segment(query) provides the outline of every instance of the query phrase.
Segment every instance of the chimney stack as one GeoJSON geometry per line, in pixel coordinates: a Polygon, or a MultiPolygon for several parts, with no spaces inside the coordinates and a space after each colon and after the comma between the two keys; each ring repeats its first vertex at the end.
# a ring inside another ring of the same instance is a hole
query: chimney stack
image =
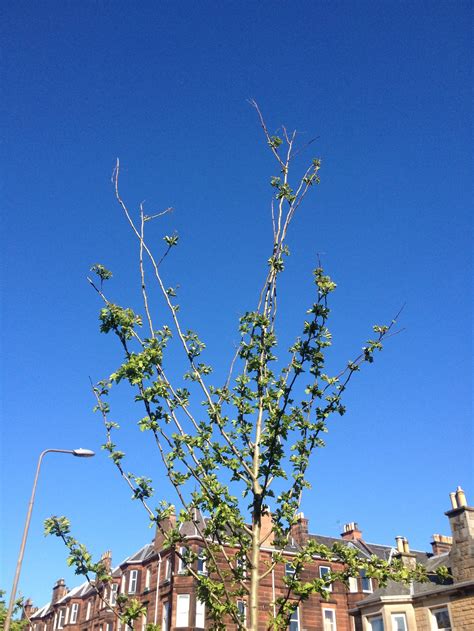
{"type": "Polygon", "coordinates": [[[291,528],[291,535],[296,544],[304,546],[308,540],[309,524],[309,520],[304,517],[304,513],[301,512],[296,515],[296,521],[291,528]]]}
{"type": "Polygon", "coordinates": [[[410,551],[409,543],[407,537],[397,536],[396,541],[397,552],[394,557],[400,559],[405,566],[410,569],[414,569],[416,565],[416,556],[412,553],[410,551]]]}
{"type": "Polygon", "coordinates": [[[101,557],[101,561],[105,569],[108,573],[110,573],[112,565],[112,554],[111,550],[108,550],[103,553],[101,557]]]}
{"type": "Polygon", "coordinates": [[[451,572],[455,581],[474,580],[474,507],[468,506],[465,494],[462,488],[459,485],[456,492],[450,494],[452,509],[444,513],[448,516],[452,533],[452,544],[450,552],[450,558],[451,572]]]}
{"type": "Polygon", "coordinates": [[[274,539],[273,527],[273,523],[271,514],[268,510],[262,514],[261,521],[260,541],[262,546],[268,547],[272,546],[274,539]]]}
{"type": "Polygon", "coordinates": [[[362,533],[359,528],[357,522],[351,522],[344,525],[343,530],[341,534],[342,539],[349,541],[359,540],[362,539],[362,533]]]}
{"type": "Polygon", "coordinates": [[[51,604],[54,605],[66,595],[68,591],[63,578],[59,578],[53,587],[51,604]]]}
{"type": "Polygon", "coordinates": [[[433,556],[436,556],[450,551],[453,541],[452,537],[438,534],[433,534],[431,543],[433,556]]]}
{"type": "Polygon", "coordinates": [[[154,543],[155,550],[162,551],[165,540],[165,535],[167,532],[176,528],[176,520],[175,507],[170,505],[169,515],[165,518],[157,525],[154,543]]]}
{"type": "Polygon", "coordinates": [[[33,606],[32,600],[29,598],[25,601],[24,601],[22,614],[21,619],[25,619],[29,620],[30,618],[34,613],[37,609],[37,608],[33,606]]]}

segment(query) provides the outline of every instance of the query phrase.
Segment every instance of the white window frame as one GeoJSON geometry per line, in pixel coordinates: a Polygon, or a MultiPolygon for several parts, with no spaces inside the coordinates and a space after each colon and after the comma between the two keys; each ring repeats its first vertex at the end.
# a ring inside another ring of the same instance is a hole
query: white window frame
{"type": "Polygon", "coordinates": [[[246,626],[247,622],[247,603],[243,600],[237,600],[237,604],[236,602],[238,613],[242,620],[244,626],[246,626]]]}
{"type": "Polygon", "coordinates": [[[179,552],[181,556],[178,556],[178,574],[186,574],[187,572],[187,565],[184,559],[180,557],[187,555],[185,554],[188,552],[186,547],[182,546],[181,548],[180,546],[179,552]]]}
{"type": "Polygon", "coordinates": [[[86,615],[86,621],[88,621],[90,619],[91,615],[92,604],[91,600],[88,600],[87,604],[86,615]]]}
{"type": "Polygon", "coordinates": [[[70,620],[70,624],[76,624],[78,617],[79,608],[79,604],[74,602],[71,606],[70,620]]]}
{"type": "Polygon", "coordinates": [[[403,612],[395,612],[391,614],[391,623],[393,631],[398,631],[396,620],[398,618],[402,618],[404,623],[404,627],[403,631],[408,631],[408,628],[406,614],[403,612]]]}
{"type": "Polygon", "coordinates": [[[116,600],[119,586],[118,583],[112,583],[110,587],[109,594],[109,604],[112,608],[116,606],[116,600]]]}
{"type": "Polygon", "coordinates": [[[323,608],[322,612],[323,622],[323,627],[324,631],[337,631],[336,609],[327,607],[323,608]],[[326,627],[326,612],[330,612],[332,617],[332,619],[330,622],[330,627],[328,630],[326,627]]]}
{"type": "Polygon", "coordinates": [[[357,577],[349,577],[349,592],[352,593],[357,593],[359,590],[358,585],[358,581],[357,577]]]}
{"type": "Polygon", "coordinates": [[[203,575],[207,575],[207,566],[206,562],[205,549],[203,548],[199,548],[197,566],[198,570],[198,574],[203,575]],[[198,568],[201,566],[201,569],[198,568]]]}
{"type": "MultiPolygon", "coordinates": [[[[331,572],[331,567],[329,566],[322,565],[320,566],[319,567],[319,575],[320,579],[324,578],[324,575],[331,572]],[[322,572],[322,570],[327,570],[327,572],[322,572]]],[[[327,591],[332,592],[333,590],[333,584],[331,584],[325,588],[327,591]]]]}
{"type": "Polygon", "coordinates": [[[453,628],[451,618],[450,612],[447,603],[446,605],[434,607],[430,609],[431,625],[433,631],[440,631],[438,630],[444,631],[444,629],[448,629],[448,631],[452,631],[453,628]],[[446,628],[442,628],[438,627],[437,620],[435,616],[436,612],[441,612],[446,611],[449,619],[450,627],[446,628]]]}
{"type": "Polygon", "coordinates": [[[361,588],[363,593],[373,593],[373,589],[372,580],[371,578],[366,576],[366,571],[361,569],[360,574],[361,584],[361,588]],[[364,580],[367,580],[369,585],[368,589],[364,589],[364,580]]]}
{"type": "Polygon", "coordinates": [[[169,631],[170,625],[170,602],[171,601],[167,600],[163,602],[162,608],[162,612],[161,631],[169,631]]]}
{"type": "Polygon", "coordinates": [[[285,576],[290,577],[294,577],[295,573],[296,573],[296,569],[292,566],[291,561],[287,561],[285,564],[285,576]]]}
{"type": "Polygon", "coordinates": [[[247,566],[246,559],[239,556],[236,560],[236,568],[242,569],[242,576],[244,579],[247,578],[247,566]]]}
{"type": "Polygon", "coordinates": [[[195,627],[201,629],[205,629],[205,603],[198,599],[196,599],[195,606],[195,627]]]}
{"type": "Polygon", "coordinates": [[[168,582],[171,580],[172,574],[172,561],[170,556],[168,556],[166,560],[165,571],[164,582],[168,582]]]}
{"type": "Polygon", "coordinates": [[[296,608],[296,609],[291,615],[288,628],[289,631],[299,631],[300,629],[300,622],[299,607],[296,608]],[[296,623],[296,627],[292,626],[293,623],[293,626],[295,622],[296,623]]]}
{"type": "Polygon", "coordinates": [[[176,626],[177,628],[189,626],[189,620],[190,598],[190,594],[177,594],[176,605],[176,626]]]}
{"type": "Polygon", "coordinates": [[[128,590],[128,594],[133,594],[137,593],[138,579],[138,570],[134,569],[129,572],[128,590]]]}
{"type": "Polygon", "coordinates": [[[65,619],[65,615],[66,613],[64,608],[60,608],[58,611],[57,625],[57,629],[63,629],[64,627],[65,619]]]}
{"type": "Polygon", "coordinates": [[[150,590],[151,584],[151,569],[149,566],[146,570],[145,579],[145,584],[144,589],[146,590],[150,590]]]}

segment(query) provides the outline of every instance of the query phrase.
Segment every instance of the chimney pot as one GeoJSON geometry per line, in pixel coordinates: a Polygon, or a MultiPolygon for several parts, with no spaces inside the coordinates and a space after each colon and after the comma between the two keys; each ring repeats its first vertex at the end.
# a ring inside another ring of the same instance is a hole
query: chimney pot
{"type": "Polygon", "coordinates": [[[405,554],[409,554],[410,552],[409,542],[408,542],[407,538],[404,538],[403,541],[403,550],[405,554]]]}
{"type": "Polygon", "coordinates": [[[450,499],[452,507],[452,509],[454,509],[458,508],[457,497],[456,499],[456,494],[455,492],[451,492],[450,495],[450,499]]]}
{"type": "Polygon", "coordinates": [[[457,503],[459,508],[467,506],[467,502],[465,494],[463,490],[459,485],[456,491],[456,497],[457,503]]]}
{"type": "Polygon", "coordinates": [[[362,539],[362,533],[359,528],[357,522],[348,522],[343,527],[343,531],[340,536],[345,540],[349,541],[354,540],[358,540],[362,539]]]}
{"type": "Polygon", "coordinates": [[[403,537],[401,536],[396,536],[395,538],[396,540],[397,550],[399,553],[403,553],[404,552],[403,537]]]}
{"type": "Polygon", "coordinates": [[[452,544],[452,537],[442,535],[435,533],[437,534],[433,534],[431,543],[433,556],[436,556],[450,551],[452,544]]]}

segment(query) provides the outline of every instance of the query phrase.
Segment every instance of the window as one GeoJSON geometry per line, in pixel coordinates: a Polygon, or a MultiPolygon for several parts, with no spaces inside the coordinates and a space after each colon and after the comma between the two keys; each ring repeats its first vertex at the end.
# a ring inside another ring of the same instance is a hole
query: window
{"type": "Polygon", "coordinates": [[[291,562],[287,562],[285,565],[285,575],[289,577],[294,577],[296,571],[291,562]]]}
{"type": "Polygon", "coordinates": [[[105,631],[112,631],[112,627],[111,623],[106,623],[105,627],[105,631]]]}
{"type": "Polygon", "coordinates": [[[336,613],[334,609],[323,609],[323,621],[324,631],[336,631],[336,613]]]}
{"type": "Polygon", "coordinates": [[[70,624],[75,624],[77,621],[78,616],[79,604],[78,603],[74,603],[71,608],[70,619],[70,624]]]}
{"type": "Polygon", "coordinates": [[[110,587],[109,598],[109,603],[112,608],[116,605],[116,600],[118,588],[118,584],[117,583],[113,583],[110,587]]]}
{"type": "Polygon", "coordinates": [[[289,628],[288,626],[289,631],[299,631],[300,628],[299,623],[299,610],[298,608],[291,614],[289,628]]]}
{"type": "Polygon", "coordinates": [[[180,547],[179,552],[180,556],[178,558],[178,572],[179,574],[183,574],[187,572],[187,566],[186,562],[184,558],[187,552],[187,551],[186,547],[180,547]]]}
{"type": "Polygon", "coordinates": [[[247,567],[246,558],[238,557],[236,559],[236,568],[240,571],[241,577],[245,579],[247,576],[247,567]]]}
{"type": "Polygon", "coordinates": [[[59,629],[63,629],[64,624],[65,620],[65,609],[63,608],[64,609],[60,609],[58,613],[57,628],[59,629]]]}
{"type": "Polygon", "coordinates": [[[384,631],[384,625],[382,616],[375,616],[368,619],[368,620],[370,631],[384,631]]]}
{"type": "MultiPolygon", "coordinates": [[[[331,570],[329,566],[320,566],[319,569],[319,575],[321,579],[325,579],[327,574],[331,574],[330,573],[331,570]]],[[[327,591],[332,591],[334,585],[330,584],[326,586],[327,591]]]]}
{"type": "Polygon", "coordinates": [[[431,610],[432,622],[432,626],[435,631],[440,630],[451,631],[451,625],[449,613],[447,606],[442,608],[436,609],[431,610]]]}
{"type": "Polygon", "coordinates": [[[138,570],[131,570],[129,574],[128,594],[132,594],[136,593],[137,589],[138,570]]]}
{"type": "Polygon", "coordinates": [[[178,594],[177,597],[176,622],[176,627],[187,627],[189,624],[189,614],[190,594],[178,594]]]}
{"type": "Polygon", "coordinates": [[[406,617],[404,613],[396,613],[391,615],[392,623],[392,631],[407,631],[407,628],[406,617]]]}
{"type": "Polygon", "coordinates": [[[197,567],[198,573],[203,575],[207,574],[205,550],[203,548],[199,548],[197,564],[197,567]]]}
{"type": "Polygon", "coordinates": [[[247,615],[247,609],[245,601],[239,600],[238,600],[236,604],[237,604],[237,609],[239,618],[243,624],[244,625],[246,625],[247,615]]]}
{"type": "Polygon", "coordinates": [[[86,614],[86,620],[89,620],[91,615],[91,608],[92,604],[91,601],[88,601],[87,605],[86,614]]]}
{"type": "Polygon", "coordinates": [[[205,603],[199,600],[196,600],[195,624],[196,627],[204,629],[205,627],[205,603]]]}
{"type": "Polygon", "coordinates": [[[145,578],[145,585],[144,589],[147,590],[149,590],[151,585],[151,568],[147,568],[145,578]]]}
{"type": "Polygon", "coordinates": [[[358,592],[358,582],[356,577],[350,577],[349,580],[349,591],[352,593],[358,592]]]}
{"type": "Polygon", "coordinates": [[[171,559],[169,556],[166,560],[165,577],[165,579],[164,577],[165,582],[169,582],[171,580],[172,572],[172,564],[171,559]]]}
{"type": "Polygon", "coordinates": [[[162,612],[162,631],[169,631],[169,616],[170,604],[167,600],[163,603],[162,612]]]}
{"type": "Polygon", "coordinates": [[[361,569],[360,573],[361,579],[362,591],[368,593],[372,593],[373,589],[372,588],[372,583],[371,578],[370,578],[366,576],[366,571],[361,569]]]}

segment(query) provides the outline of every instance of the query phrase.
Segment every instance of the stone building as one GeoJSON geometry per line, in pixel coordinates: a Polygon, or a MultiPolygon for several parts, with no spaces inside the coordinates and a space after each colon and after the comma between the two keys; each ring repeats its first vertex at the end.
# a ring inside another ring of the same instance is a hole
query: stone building
{"type": "MultiPolygon", "coordinates": [[[[340,538],[309,534],[308,521],[302,514],[292,532],[290,544],[283,552],[289,564],[280,564],[261,583],[261,629],[267,629],[267,616],[275,597],[283,593],[284,586],[283,577],[292,571],[290,563],[299,546],[310,538],[330,547],[335,541],[355,548],[361,556],[369,557],[374,555],[385,560],[398,556],[407,564],[422,563],[431,571],[439,565],[451,566],[453,578],[449,584],[440,585],[435,582],[406,588],[393,584],[382,590],[369,578],[364,575],[351,579],[348,586],[338,582],[334,584],[327,600],[315,595],[300,604],[291,621],[289,631],[432,631],[439,629],[466,631],[474,628],[473,589],[474,585],[473,560],[474,508],[468,507],[463,492],[459,489],[452,497],[452,510],[447,512],[453,534],[452,538],[434,534],[431,552],[411,551],[406,539],[398,537],[395,546],[366,543],[357,524],[353,522],[345,525],[340,538]]],[[[68,591],[62,578],[53,587],[51,602],[38,610],[28,601],[24,611],[30,620],[29,631],[127,631],[112,610],[119,593],[138,599],[146,608],[146,614],[136,622],[135,629],[145,631],[148,624],[160,625],[162,631],[194,631],[210,628],[204,604],[197,599],[194,578],[188,574],[184,563],[174,551],[164,549],[163,533],[158,529],[155,538],[112,570],[113,582],[106,587],[104,595],[111,608],[98,596],[95,589],[87,582],[68,591]]],[[[206,573],[205,562],[200,556],[202,541],[194,523],[182,523],[181,530],[186,546],[196,553],[195,571],[206,573]]],[[[341,570],[340,564],[316,558],[305,570],[305,579],[320,577],[330,569],[341,570]]],[[[261,557],[262,569],[274,551],[270,535],[261,557]]],[[[244,618],[247,604],[243,600],[237,603],[244,618]]],[[[111,555],[108,551],[102,558],[111,568],[111,555]]],[[[272,530],[270,521],[262,527],[272,530]]],[[[235,629],[235,625],[229,624],[228,629],[235,629]]],[[[167,527],[173,527],[172,518],[167,527]]]]}
{"type": "Polygon", "coordinates": [[[416,584],[406,587],[393,583],[389,584],[386,589],[377,589],[371,595],[357,603],[351,612],[354,616],[356,631],[474,631],[474,507],[468,506],[463,490],[459,486],[457,491],[451,494],[451,509],[445,513],[449,520],[452,536],[444,536],[434,533],[432,543],[432,552],[424,561],[410,551],[407,541],[399,536],[396,554],[406,563],[410,564],[417,560],[423,563],[433,573],[439,565],[448,567],[452,578],[442,584],[434,579],[428,583],[416,584]]]}

